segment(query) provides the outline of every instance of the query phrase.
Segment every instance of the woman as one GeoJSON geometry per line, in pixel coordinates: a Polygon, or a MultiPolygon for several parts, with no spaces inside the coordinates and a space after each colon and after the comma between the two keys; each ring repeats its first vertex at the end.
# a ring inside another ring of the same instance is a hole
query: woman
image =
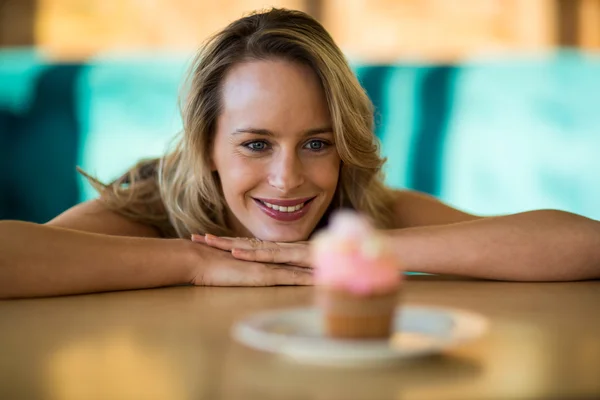
{"type": "Polygon", "coordinates": [[[336,208],[351,208],[369,216],[379,229],[386,230],[408,270],[506,280],[547,281],[600,278],[600,222],[564,212],[543,210],[486,219],[454,209],[428,196],[408,191],[393,191],[382,184],[381,168],[383,164],[373,132],[373,108],[342,54],[322,26],[304,13],[276,9],[239,19],[212,38],[197,57],[190,76],[190,87],[183,113],[184,131],[174,151],[161,159],[142,162],[122,178],[106,187],[91,179],[102,195],[98,199],[76,206],[44,225],[13,221],[0,222],[0,297],[42,296],[154,287],[183,284],[233,286],[300,285],[312,283],[306,242],[336,208]]]}

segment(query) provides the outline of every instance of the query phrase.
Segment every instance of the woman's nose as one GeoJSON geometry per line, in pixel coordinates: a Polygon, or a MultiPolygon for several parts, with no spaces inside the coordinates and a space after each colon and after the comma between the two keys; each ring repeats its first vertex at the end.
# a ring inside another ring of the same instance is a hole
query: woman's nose
{"type": "Polygon", "coordinates": [[[273,187],[282,192],[288,192],[301,186],[304,182],[304,175],[301,161],[295,152],[282,152],[275,158],[273,160],[269,177],[269,184],[273,187]]]}

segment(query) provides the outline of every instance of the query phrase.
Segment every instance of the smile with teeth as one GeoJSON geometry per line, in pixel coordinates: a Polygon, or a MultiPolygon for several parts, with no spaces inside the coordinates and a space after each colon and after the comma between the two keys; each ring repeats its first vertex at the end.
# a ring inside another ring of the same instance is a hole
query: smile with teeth
{"type": "Polygon", "coordinates": [[[283,212],[287,212],[289,213],[297,211],[301,209],[305,206],[306,202],[300,203],[296,205],[288,206],[280,206],[269,203],[265,201],[260,200],[263,204],[272,209],[276,211],[283,212]]]}

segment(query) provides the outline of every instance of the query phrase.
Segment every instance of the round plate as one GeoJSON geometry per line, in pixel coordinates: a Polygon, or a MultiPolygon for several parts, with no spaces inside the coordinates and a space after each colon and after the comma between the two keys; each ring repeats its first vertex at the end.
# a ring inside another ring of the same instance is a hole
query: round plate
{"type": "Polygon", "coordinates": [[[299,361],[327,365],[365,366],[386,363],[403,359],[434,354],[452,346],[477,338],[487,330],[488,322],[483,316],[462,310],[419,306],[403,306],[396,309],[393,333],[389,339],[381,340],[360,340],[332,339],[324,335],[322,312],[316,308],[296,308],[265,312],[253,315],[235,324],[233,328],[233,335],[235,339],[250,347],[287,356],[299,361]]]}

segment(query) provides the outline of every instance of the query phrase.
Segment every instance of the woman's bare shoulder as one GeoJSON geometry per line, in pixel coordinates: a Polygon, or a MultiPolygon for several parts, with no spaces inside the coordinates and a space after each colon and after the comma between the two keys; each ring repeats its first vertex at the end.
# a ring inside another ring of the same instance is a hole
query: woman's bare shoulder
{"type": "Polygon", "coordinates": [[[469,213],[468,213],[446,204],[433,196],[420,192],[408,190],[394,190],[394,197],[395,198],[394,207],[395,226],[399,229],[402,228],[448,224],[473,220],[483,218],[469,213]]]}
{"type": "Polygon", "coordinates": [[[132,220],[122,215],[107,208],[101,201],[96,199],[79,204],[67,210],[50,221],[45,224],[47,225],[82,231],[96,233],[119,236],[150,237],[160,237],[160,231],[154,227],[132,220]]]}

